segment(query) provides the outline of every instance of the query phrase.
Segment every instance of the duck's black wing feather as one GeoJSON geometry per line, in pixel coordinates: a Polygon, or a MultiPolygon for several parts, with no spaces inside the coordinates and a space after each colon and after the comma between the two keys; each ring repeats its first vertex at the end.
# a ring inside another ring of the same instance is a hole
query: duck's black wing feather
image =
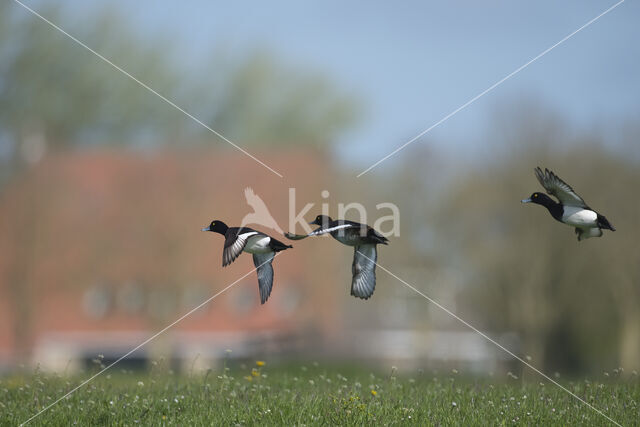
{"type": "Polygon", "coordinates": [[[542,186],[546,189],[547,193],[554,196],[564,205],[584,208],[588,208],[585,202],[570,186],[551,171],[545,168],[544,173],[539,166],[534,169],[536,177],[542,186]]]}
{"type": "Polygon", "coordinates": [[[276,252],[282,251],[294,247],[291,245],[287,245],[274,238],[270,237],[270,241],[269,245],[272,250],[276,252]]]}
{"type": "Polygon", "coordinates": [[[253,260],[254,264],[257,269],[258,282],[261,304],[265,303],[269,297],[272,289],[274,272],[273,271],[272,262],[275,256],[275,251],[262,254],[253,254],[253,260]]]}
{"type": "Polygon", "coordinates": [[[225,235],[225,239],[223,253],[223,267],[232,263],[243,251],[247,243],[247,239],[251,236],[261,234],[250,228],[242,228],[234,227],[228,229],[225,235]]]}
{"type": "Polygon", "coordinates": [[[354,247],[354,257],[352,267],[352,274],[353,274],[351,290],[351,295],[365,300],[371,297],[375,289],[376,282],[375,269],[377,258],[376,244],[366,244],[354,247]]]}

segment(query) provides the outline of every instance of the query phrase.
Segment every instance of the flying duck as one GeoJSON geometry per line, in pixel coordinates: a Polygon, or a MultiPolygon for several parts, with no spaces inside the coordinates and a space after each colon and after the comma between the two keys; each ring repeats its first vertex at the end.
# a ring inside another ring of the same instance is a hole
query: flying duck
{"type": "Polygon", "coordinates": [[[547,208],[553,218],[568,225],[575,227],[575,232],[579,241],[593,237],[599,237],[603,235],[602,229],[616,230],[604,216],[591,209],[584,201],[571,187],[551,171],[545,168],[544,172],[538,167],[534,169],[536,176],[541,185],[546,189],[547,193],[556,197],[559,201],[559,203],[554,200],[543,193],[535,192],[527,199],[522,200],[522,203],[533,203],[541,205],[547,208]]]}
{"type": "Polygon", "coordinates": [[[272,289],[274,272],[273,271],[272,262],[276,252],[282,251],[292,247],[281,242],[261,232],[245,227],[228,227],[224,222],[217,220],[213,220],[209,226],[202,229],[202,231],[209,231],[219,233],[225,237],[222,259],[223,268],[232,263],[243,251],[249,253],[253,254],[253,261],[257,271],[259,289],[261,304],[265,303],[269,297],[272,289]]]}
{"type": "Polygon", "coordinates": [[[387,245],[388,240],[368,225],[346,220],[334,220],[326,215],[319,215],[309,224],[321,226],[307,235],[298,235],[290,233],[285,233],[286,237],[292,240],[299,240],[307,237],[328,234],[343,244],[354,247],[354,256],[352,266],[352,276],[351,295],[365,300],[371,297],[374,291],[376,282],[375,269],[377,258],[377,244],[387,245]]]}

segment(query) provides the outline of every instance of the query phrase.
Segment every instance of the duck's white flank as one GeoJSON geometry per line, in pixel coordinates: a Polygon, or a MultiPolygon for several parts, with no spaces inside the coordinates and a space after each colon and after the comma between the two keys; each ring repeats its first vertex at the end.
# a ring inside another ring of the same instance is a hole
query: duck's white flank
{"type": "Polygon", "coordinates": [[[269,245],[271,238],[268,236],[259,234],[255,232],[254,233],[246,237],[248,237],[247,243],[243,251],[250,253],[255,254],[262,254],[272,252],[272,250],[269,245]]]}
{"type": "Polygon", "coordinates": [[[591,210],[586,209],[577,207],[568,206],[564,206],[562,221],[565,223],[576,227],[585,228],[597,227],[597,213],[591,210]]]}

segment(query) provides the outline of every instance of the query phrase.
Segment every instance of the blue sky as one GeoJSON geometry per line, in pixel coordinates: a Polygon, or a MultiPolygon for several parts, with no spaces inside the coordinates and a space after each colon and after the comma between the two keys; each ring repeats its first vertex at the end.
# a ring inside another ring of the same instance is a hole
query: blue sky
{"type": "MultiPolygon", "coordinates": [[[[66,3],[75,18],[82,19],[114,3],[140,32],[150,37],[159,34],[174,41],[184,61],[191,62],[210,53],[212,48],[221,45],[240,53],[260,47],[268,49],[290,64],[324,71],[343,89],[360,95],[366,110],[364,122],[342,141],[345,153],[357,153],[364,164],[376,160],[403,143],[611,6],[616,1],[478,1],[404,2],[399,6],[390,2],[287,1],[283,2],[215,2],[200,0],[176,2],[159,2],[150,0],[82,2],[76,0],[66,3]]],[[[454,147],[468,149],[482,142],[477,139],[485,130],[487,120],[500,102],[525,94],[534,96],[578,126],[588,127],[595,123],[613,126],[640,113],[640,4],[629,0],[430,133],[423,143],[433,140],[445,141],[454,147]]],[[[37,9],[41,1],[25,1],[37,9]]]]}

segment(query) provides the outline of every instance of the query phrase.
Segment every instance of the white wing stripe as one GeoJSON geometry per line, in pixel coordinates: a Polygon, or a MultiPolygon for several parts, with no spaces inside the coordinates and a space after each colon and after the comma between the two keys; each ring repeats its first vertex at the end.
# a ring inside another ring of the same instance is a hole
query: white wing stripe
{"type": "Polygon", "coordinates": [[[353,225],[349,224],[344,224],[340,225],[324,229],[320,229],[313,232],[308,235],[309,236],[319,235],[329,233],[336,230],[341,229],[353,227],[353,225]]]}
{"type": "Polygon", "coordinates": [[[254,235],[258,234],[258,232],[254,231],[250,231],[252,232],[241,233],[243,234],[238,234],[237,237],[239,239],[246,239],[251,236],[254,235]]]}

